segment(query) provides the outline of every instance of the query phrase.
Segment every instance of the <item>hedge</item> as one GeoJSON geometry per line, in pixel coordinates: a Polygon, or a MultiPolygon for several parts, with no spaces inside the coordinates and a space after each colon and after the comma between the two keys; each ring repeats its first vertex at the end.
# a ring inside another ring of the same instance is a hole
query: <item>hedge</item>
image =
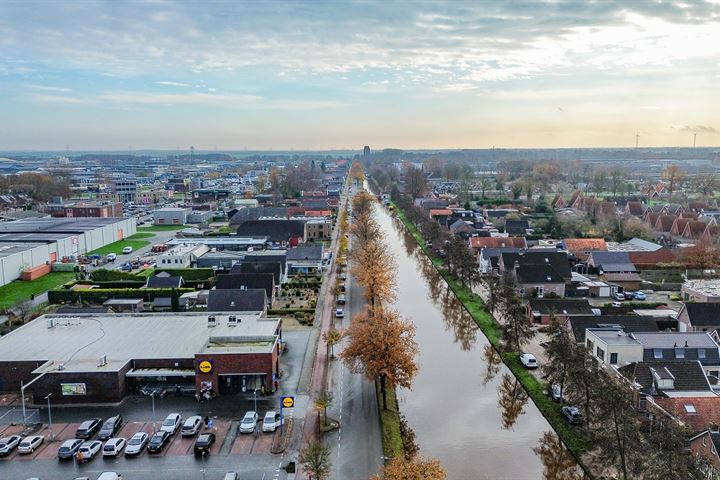
{"type": "MultiPolygon", "coordinates": [[[[151,301],[156,297],[171,297],[173,289],[92,289],[88,290],[52,290],[48,292],[48,301],[50,304],[71,303],[79,300],[90,303],[102,303],[113,298],[143,298],[144,301],[151,301]]],[[[192,288],[175,289],[179,295],[194,291],[192,288]]]]}
{"type": "Polygon", "coordinates": [[[316,309],[306,308],[287,308],[285,309],[268,309],[267,312],[268,315],[293,315],[296,313],[314,313],[316,309]]]}
{"type": "Polygon", "coordinates": [[[98,269],[91,272],[91,277],[94,282],[115,281],[126,280],[137,281],[145,281],[143,278],[135,274],[130,273],[117,270],[102,269],[98,269]]]}

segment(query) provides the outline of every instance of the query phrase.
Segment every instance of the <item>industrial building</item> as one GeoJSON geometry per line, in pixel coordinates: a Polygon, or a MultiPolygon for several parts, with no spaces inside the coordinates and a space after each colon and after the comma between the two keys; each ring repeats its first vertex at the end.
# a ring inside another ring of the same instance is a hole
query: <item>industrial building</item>
{"type": "Polygon", "coordinates": [[[185,389],[194,387],[198,392],[209,389],[220,395],[263,388],[273,392],[279,371],[280,343],[282,339],[281,320],[261,317],[261,312],[175,313],[112,314],[44,315],[0,338],[0,391],[18,391],[21,385],[35,380],[26,390],[37,404],[50,393],[56,403],[114,403],[150,384],[163,384],[185,389]]]}
{"type": "Polygon", "coordinates": [[[187,223],[187,218],[191,211],[190,209],[177,207],[168,207],[155,210],[153,214],[154,222],[155,225],[183,225],[187,223]]]}
{"type": "Polygon", "coordinates": [[[72,261],[78,256],[132,235],[136,233],[136,222],[134,218],[34,218],[0,223],[0,286],[20,278],[21,272],[40,265],[62,261],[66,257],[72,261]]]}

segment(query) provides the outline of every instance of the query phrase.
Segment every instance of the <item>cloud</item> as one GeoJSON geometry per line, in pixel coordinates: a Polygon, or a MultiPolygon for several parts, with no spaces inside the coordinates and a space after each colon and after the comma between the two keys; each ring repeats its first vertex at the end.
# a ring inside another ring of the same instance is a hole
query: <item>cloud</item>
{"type": "Polygon", "coordinates": [[[191,105],[224,106],[230,107],[234,106],[251,104],[260,101],[262,97],[254,95],[230,94],[221,94],[198,92],[192,92],[184,94],[176,94],[132,91],[116,91],[102,94],[97,98],[101,101],[125,104],[154,105],[191,105]]]}
{"type": "Polygon", "coordinates": [[[185,83],[173,81],[156,81],[155,84],[160,85],[167,86],[182,87],[197,88],[201,88],[205,85],[201,85],[185,83]]]}
{"type": "Polygon", "coordinates": [[[691,126],[687,125],[680,128],[680,132],[681,131],[692,133],[705,133],[714,134],[719,133],[717,129],[711,126],[703,125],[699,125],[691,126]]]}
{"type": "Polygon", "coordinates": [[[30,100],[35,103],[44,104],[84,104],[88,103],[88,99],[79,97],[62,95],[34,94],[30,96],[30,100]]]}
{"type": "Polygon", "coordinates": [[[35,90],[50,92],[57,92],[68,93],[74,91],[70,88],[66,87],[51,86],[45,85],[27,84],[26,87],[35,90]]]}

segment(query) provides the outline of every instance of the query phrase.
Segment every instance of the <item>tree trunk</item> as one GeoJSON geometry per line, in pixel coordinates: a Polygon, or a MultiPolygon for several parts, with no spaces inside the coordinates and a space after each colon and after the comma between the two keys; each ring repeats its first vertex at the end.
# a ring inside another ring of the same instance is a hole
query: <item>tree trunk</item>
{"type": "Polygon", "coordinates": [[[381,389],[383,404],[383,410],[387,410],[386,389],[386,379],[385,375],[381,375],[380,378],[381,389]]]}

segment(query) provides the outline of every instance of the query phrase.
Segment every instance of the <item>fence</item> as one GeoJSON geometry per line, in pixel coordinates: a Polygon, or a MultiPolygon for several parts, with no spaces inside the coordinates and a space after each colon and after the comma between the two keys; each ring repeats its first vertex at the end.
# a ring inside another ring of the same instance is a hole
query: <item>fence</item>
{"type": "Polygon", "coordinates": [[[6,424],[15,425],[29,425],[41,423],[40,414],[40,409],[25,409],[25,418],[23,418],[23,412],[21,408],[12,408],[0,416],[0,425],[6,424]]]}

